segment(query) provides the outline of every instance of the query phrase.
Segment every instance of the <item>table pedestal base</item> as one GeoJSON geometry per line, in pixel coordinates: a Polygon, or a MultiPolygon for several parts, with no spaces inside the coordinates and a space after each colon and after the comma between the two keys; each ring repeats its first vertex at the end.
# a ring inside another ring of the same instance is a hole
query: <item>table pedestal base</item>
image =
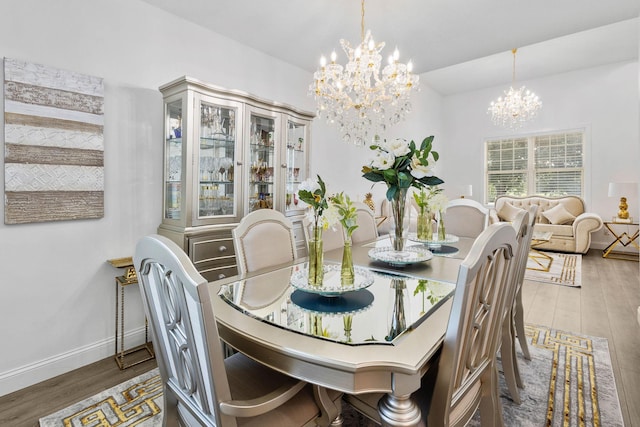
{"type": "Polygon", "coordinates": [[[410,395],[400,397],[387,394],[379,401],[378,409],[384,426],[401,426],[405,427],[414,426],[423,426],[420,409],[412,399],[410,395]]]}

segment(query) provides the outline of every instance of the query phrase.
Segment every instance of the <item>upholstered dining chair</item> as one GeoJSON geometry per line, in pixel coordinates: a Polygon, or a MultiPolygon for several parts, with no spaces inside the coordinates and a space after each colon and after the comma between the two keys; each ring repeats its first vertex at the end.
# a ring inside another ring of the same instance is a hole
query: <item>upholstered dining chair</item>
{"type": "Polygon", "coordinates": [[[357,213],[357,220],[358,228],[352,233],[352,240],[353,244],[374,240],[378,237],[378,231],[374,213],[371,208],[362,202],[353,202],[355,208],[357,213]]]}
{"type": "Polygon", "coordinates": [[[447,233],[461,237],[476,238],[489,225],[489,209],[473,199],[458,199],[450,200],[444,213],[444,222],[447,233]]]}
{"type": "Polygon", "coordinates": [[[215,317],[210,303],[202,303],[201,295],[208,282],[197,271],[185,253],[173,242],[163,236],[151,235],[141,239],[136,246],[134,261],[140,282],[144,308],[151,327],[158,365],[163,385],[164,413],[163,426],[270,426],[328,424],[339,415],[340,394],[289,377],[260,364],[240,353],[224,358],[215,317]],[[326,402],[327,408],[318,406],[316,400],[326,402]]]}
{"type": "MultiPolygon", "coordinates": [[[[428,426],[458,427],[466,425],[479,407],[482,427],[504,427],[498,382],[497,356],[508,288],[510,284],[513,264],[517,250],[515,231],[510,224],[493,224],[481,233],[475,241],[469,253],[460,266],[451,312],[440,356],[423,377],[421,387],[413,396],[421,409],[423,419],[428,426]]],[[[382,394],[346,396],[348,402],[359,401],[353,406],[380,423],[376,406],[382,394]]]]}
{"type": "Polygon", "coordinates": [[[259,209],[246,215],[232,232],[239,273],[245,273],[288,262],[298,258],[292,222],[280,212],[272,209],[259,209]]]}

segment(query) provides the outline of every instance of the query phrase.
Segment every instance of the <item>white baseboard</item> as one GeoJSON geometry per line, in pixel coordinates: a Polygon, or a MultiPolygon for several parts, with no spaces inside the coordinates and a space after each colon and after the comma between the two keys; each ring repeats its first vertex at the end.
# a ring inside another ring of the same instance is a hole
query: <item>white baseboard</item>
{"type": "MultiPolygon", "coordinates": [[[[0,397],[5,395],[40,382],[114,355],[115,349],[115,337],[100,341],[81,347],[32,363],[22,366],[12,370],[0,373],[0,397]]],[[[145,333],[144,326],[125,333],[126,344],[133,346],[144,343],[145,333]]]]}

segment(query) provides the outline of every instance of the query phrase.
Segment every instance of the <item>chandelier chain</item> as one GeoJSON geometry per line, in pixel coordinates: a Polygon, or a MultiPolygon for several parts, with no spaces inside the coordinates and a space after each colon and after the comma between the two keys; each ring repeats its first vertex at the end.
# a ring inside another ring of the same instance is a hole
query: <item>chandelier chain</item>
{"type": "Polygon", "coordinates": [[[361,42],[364,43],[365,35],[365,0],[361,0],[361,42]]]}
{"type": "Polygon", "coordinates": [[[517,48],[513,48],[515,49],[512,49],[513,58],[512,75],[512,86],[515,85],[516,77],[516,56],[517,48]]]}

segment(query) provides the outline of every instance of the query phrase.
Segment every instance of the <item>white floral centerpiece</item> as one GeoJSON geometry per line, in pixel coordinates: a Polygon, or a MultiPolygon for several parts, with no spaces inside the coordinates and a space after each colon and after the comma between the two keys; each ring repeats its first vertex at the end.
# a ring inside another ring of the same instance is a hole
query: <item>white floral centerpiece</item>
{"type": "Polygon", "coordinates": [[[374,152],[374,156],[369,165],[362,167],[363,177],[375,183],[384,182],[387,186],[386,198],[391,201],[394,219],[394,250],[401,250],[405,247],[403,234],[407,231],[403,225],[406,197],[408,189],[412,187],[419,189],[444,183],[444,181],[433,174],[433,167],[439,158],[439,154],[432,150],[433,136],[428,136],[418,147],[415,142],[401,139],[390,141],[383,140],[380,144],[369,146],[374,152]]]}

